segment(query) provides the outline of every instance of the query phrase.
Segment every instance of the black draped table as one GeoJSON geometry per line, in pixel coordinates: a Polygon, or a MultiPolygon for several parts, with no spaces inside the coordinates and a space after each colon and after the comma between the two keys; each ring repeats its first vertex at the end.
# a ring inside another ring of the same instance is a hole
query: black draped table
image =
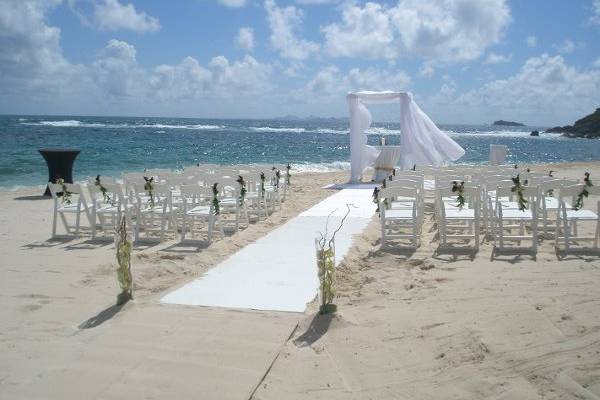
{"type": "MultiPolygon", "coordinates": [[[[73,183],[72,168],[75,160],[80,151],[76,149],[62,149],[56,148],[54,149],[50,148],[48,149],[40,149],[38,150],[45,160],[47,164],[49,176],[48,181],[54,183],[57,179],[62,178],[67,183],[73,183]]],[[[44,195],[49,197],[51,194],[49,189],[47,186],[44,195]]]]}

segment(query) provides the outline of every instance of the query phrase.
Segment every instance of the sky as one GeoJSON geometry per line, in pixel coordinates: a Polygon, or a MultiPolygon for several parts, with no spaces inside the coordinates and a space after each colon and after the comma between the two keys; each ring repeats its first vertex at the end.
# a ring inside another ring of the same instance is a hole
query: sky
{"type": "MultiPolygon", "coordinates": [[[[271,118],[285,115],[339,117],[347,116],[346,93],[357,90],[411,91],[421,108],[438,123],[481,124],[503,119],[543,126],[570,124],[600,107],[600,0],[404,0],[380,2],[339,0],[0,0],[0,114],[33,114],[231,118],[271,118]]],[[[375,119],[398,120],[396,107],[388,106],[373,111],[375,119]]]]}

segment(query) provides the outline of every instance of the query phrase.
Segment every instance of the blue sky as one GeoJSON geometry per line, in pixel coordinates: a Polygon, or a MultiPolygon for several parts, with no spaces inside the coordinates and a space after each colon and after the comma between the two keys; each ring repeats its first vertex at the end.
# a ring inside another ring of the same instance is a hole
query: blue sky
{"type": "MultiPolygon", "coordinates": [[[[0,0],[0,113],[45,114],[172,116],[219,118],[262,118],[286,115],[346,116],[345,94],[352,90],[410,90],[426,113],[441,123],[487,123],[500,118],[541,125],[567,124],[600,106],[600,0],[404,0],[381,2],[326,0],[144,0],[0,0]]],[[[373,114],[380,119],[398,119],[393,108],[385,107],[373,114]]]]}

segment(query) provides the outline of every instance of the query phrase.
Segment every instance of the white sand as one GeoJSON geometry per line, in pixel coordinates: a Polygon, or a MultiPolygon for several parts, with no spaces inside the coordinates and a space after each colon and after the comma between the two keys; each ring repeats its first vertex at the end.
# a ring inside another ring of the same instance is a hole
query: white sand
{"type": "MultiPolygon", "coordinates": [[[[172,242],[136,251],[133,266],[136,282],[136,299],[112,316],[110,309],[86,330],[77,327],[113,304],[117,291],[113,246],[84,240],[49,242],[51,201],[45,200],[13,200],[39,191],[0,192],[0,276],[0,399],[163,398],[247,399],[256,387],[255,399],[327,398],[380,399],[600,399],[600,258],[581,254],[558,262],[551,241],[543,241],[536,262],[528,256],[502,256],[490,262],[491,244],[484,244],[474,261],[464,256],[432,255],[437,245],[430,221],[426,222],[424,245],[412,256],[379,250],[378,224],[374,219],[361,237],[357,239],[339,269],[339,311],[335,319],[314,318],[315,304],[304,314],[246,311],[158,304],[159,297],[193,279],[238,250],[330,194],[319,187],[334,180],[344,181],[345,173],[296,177],[293,198],[286,204],[284,212],[205,249],[180,248],[172,242]],[[273,366],[261,381],[274,357],[278,356],[273,366]]],[[[536,167],[578,177],[588,169],[600,184],[600,163],[536,167]]]]}

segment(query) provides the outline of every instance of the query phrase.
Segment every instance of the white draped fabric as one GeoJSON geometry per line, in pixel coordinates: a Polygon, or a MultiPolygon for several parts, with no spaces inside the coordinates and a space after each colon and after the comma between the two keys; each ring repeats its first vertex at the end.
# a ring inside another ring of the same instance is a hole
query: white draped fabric
{"type": "Polygon", "coordinates": [[[411,168],[415,165],[423,165],[440,166],[449,161],[455,161],[464,155],[465,151],[447,135],[442,132],[420,108],[414,101],[411,92],[359,92],[347,94],[350,113],[351,180],[354,183],[360,181],[364,168],[372,164],[379,154],[378,150],[372,146],[367,145],[367,137],[364,132],[370,127],[372,121],[370,113],[365,104],[389,103],[398,102],[400,106],[400,168],[405,169],[411,168]]]}
{"type": "Polygon", "coordinates": [[[374,168],[373,181],[378,182],[388,177],[396,166],[399,160],[400,156],[401,146],[377,146],[376,149],[381,152],[375,161],[374,160],[373,166],[374,168]]]}

